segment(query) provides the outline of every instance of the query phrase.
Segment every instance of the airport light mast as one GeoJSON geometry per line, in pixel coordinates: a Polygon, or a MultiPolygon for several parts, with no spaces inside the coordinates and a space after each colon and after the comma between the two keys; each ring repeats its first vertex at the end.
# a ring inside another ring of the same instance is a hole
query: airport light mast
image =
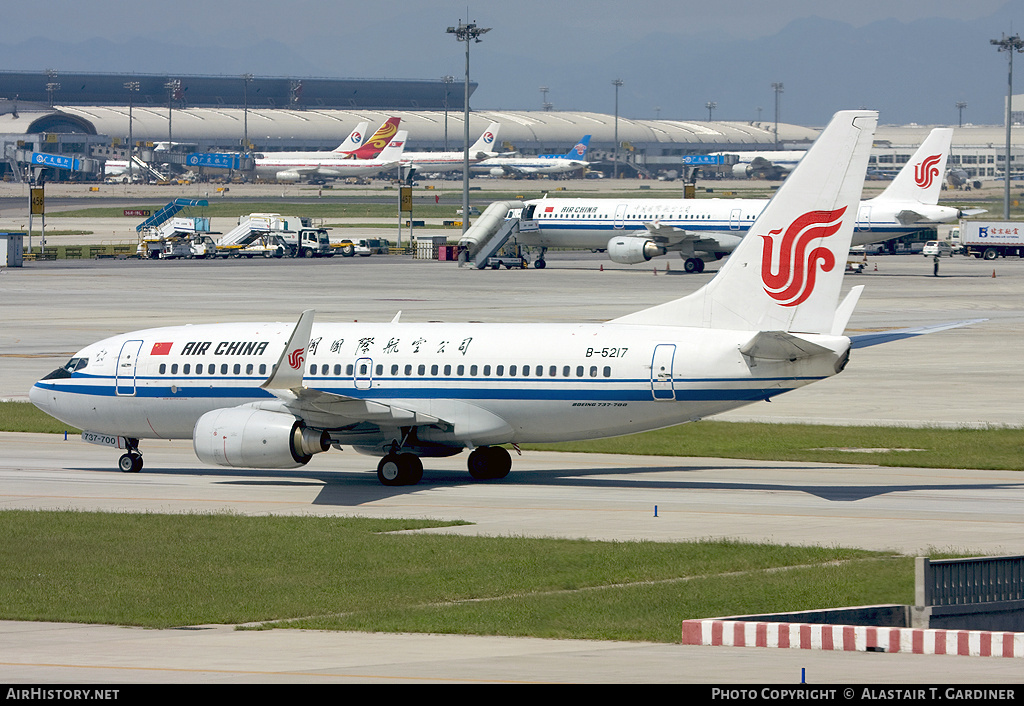
{"type": "Polygon", "coordinates": [[[464,236],[469,226],[469,149],[470,145],[469,118],[470,56],[470,42],[481,42],[480,36],[492,28],[481,28],[475,23],[464,23],[460,20],[458,27],[447,27],[447,33],[455,35],[457,40],[466,44],[464,101],[464,147],[462,231],[464,236]]]}
{"type": "Polygon", "coordinates": [[[612,80],[612,84],[615,88],[615,109],[614,132],[614,137],[615,143],[614,147],[613,168],[613,178],[618,179],[619,151],[618,122],[618,98],[619,88],[625,83],[619,78],[612,80]]]}
{"type": "Polygon", "coordinates": [[[1009,64],[1008,77],[1008,90],[1006,104],[1005,124],[1006,138],[1004,170],[1005,181],[1004,188],[1004,220],[1010,220],[1010,189],[1011,133],[1011,109],[1013,85],[1013,53],[1024,53],[1024,42],[1018,34],[1007,38],[1004,34],[1000,40],[990,40],[990,44],[997,46],[1000,52],[1004,51],[1008,53],[1009,64]]]}
{"type": "Polygon", "coordinates": [[[128,147],[129,167],[129,184],[134,183],[134,151],[133,128],[133,95],[140,90],[140,81],[130,81],[124,83],[123,86],[129,93],[129,143],[128,147]]]}
{"type": "Polygon", "coordinates": [[[778,134],[780,94],[783,92],[784,84],[780,82],[773,82],[771,86],[775,93],[774,134],[775,132],[775,149],[779,150],[779,143],[778,134]]]}

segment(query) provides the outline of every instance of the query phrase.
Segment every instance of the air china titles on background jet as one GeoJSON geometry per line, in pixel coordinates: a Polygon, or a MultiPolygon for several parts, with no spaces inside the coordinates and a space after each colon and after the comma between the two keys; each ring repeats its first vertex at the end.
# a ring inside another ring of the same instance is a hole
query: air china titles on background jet
{"type": "Polygon", "coordinates": [[[256,174],[262,178],[271,179],[281,182],[293,182],[314,177],[343,178],[353,176],[370,176],[399,166],[408,132],[401,129],[380,153],[375,158],[357,159],[333,153],[288,153],[282,157],[272,153],[256,156],[256,174]],[[313,157],[307,155],[321,155],[313,157]]]}
{"type": "Polygon", "coordinates": [[[205,324],[151,329],[111,337],[81,349],[67,364],[33,385],[29,398],[39,409],[84,430],[83,439],[128,450],[119,461],[123,471],[141,470],[140,438],[192,438],[197,458],[206,463],[249,468],[298,468],[319,452],[344,445],[381,457],[377,477],[386,485],[414,484],[422,478],[422,457],[445,457],[471,448],[467,466],[474,479],[502,478],[511,470],[511,456],[500,444],[592,439],[676,425],[767,399],[833,375],[845,368],[852,348],[944,328],[914,329],[848,338],[842,334],[863,287],[856,287],[838,304],[844,268],[878,114],[870,111],[838,112],[752,227],[752,232],[710,282],[691,295],[600,324],[399,323],[313,323],[313,310],[304,311],[296,323],[205,324]]]}
{"type": "MultiPolygon", "coordinates": [[[[540,248],[540,254],[535,264],[539,268],[544,267],[544,254],[548,247],[606,250],[613,261],[623,264],[638,264],[673,251],[681,254],[686,272],[702,272],[706,262],[717,260],[733,251],[769,201],[761,199],[560,199],[545,198],[526,202],[522,212],[510,211],[509,216],[521,218],[517,242],[529,248],[540,248]]],[[[952,128],[938,128],[933,130],[892,182],[879,196],[859,203],[853,246],[889,240],[913,233],[928,225],[958,220],[962,214],[958,209],[937,205],[952,137],[952,128]]]]}

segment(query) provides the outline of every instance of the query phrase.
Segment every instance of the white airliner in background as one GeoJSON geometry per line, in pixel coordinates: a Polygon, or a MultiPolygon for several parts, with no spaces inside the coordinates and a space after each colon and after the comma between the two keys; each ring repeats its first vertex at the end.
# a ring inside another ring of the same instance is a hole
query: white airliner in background
{"type": "MultiPolygon", "coordinates": [[[[705,262],[717,260],[735,249],[768,202],[764,199],[572,199],[544,198],[526,202],[523,210],[509,211],[508,218],[520,218],[520,229],[516,239],[519,244],[542,251],[534,266],[544,268],[544,254],[548,247],[606,250],[611,259],[622,264],[638,264],[669,252],[678,252],[684,260],[684,269],[689,272],[703,272],[705,262]]],[[[952,138],[952,128],[935,128],[888,187],[879,196],[860,202],[853,244],[860,245],[884,241],[910,234],[930,225],[958,220],[962,214],[959,209],[937,205],[952,138]]]]}
{"type": "MultiPolygon", "coordinates": [[[[863,287],[855,287],[839,305],[840,288],[878,114],[870,111],[839,112],[752,227],[757,236],[745,239],[712,281],[691,295],[600,324],[399,323],[313,323],[313,310],[304,311],[296,323],[246,323],[175,326],[121,334],[82,348],[67,364],[33,385],[30,401],[54,417],[85,430],[83,439],[127,450],[119,462],[123,471],[141,470],[140,438],[191,438],[198,458],[207,463],[246,468],[297,468],[313,455],[344,444],[380,457],[377,474],[385,485],[414,484],[423,476],[421,457],[448,457],[469,448],[468,469],[475,479],[504,477],[511,469],[511,455],[500,445],[599,438],[676,425],[776,396],[841,372],[849,358],[852,340],[842,335],[863,287]]],[[[918,329],[854,337],[853,348],[930,331],[918,329]]]]}
{"type": "Polygon", "coordinates": [[[792,171],[807,152],[803,150],[767,150],[765,151],[755,151],[733,152],[725,151],[709,153],[714,156],[722,156],[735,155],[738,159],[737,163],[732,166],[732,175],[743,178],[751,177],[766,179],[782,179],[792,171]]]}
{"type": "Polygon", "coordinates": [[[531,176],[539,174],[557,174],[586,168],[589,164],[585,159],[591,135],[585,135],[576,145],[563,155],[546,154],[535,157],[493,157],[477,163],[474,168],[478,170],[488,170],[493,177],[508,173],[514,173],[531,176]]]}
{"type": "Polygon", "coordinates": [[[370,176],[399,166],[408,134],[406,130],[400,130],[377,157],[366,159],[351,158],[348,154],[329,152],[305,152],[257,154],[255,158],[255,170],[258,177],[283,182],[295,182],[313,177],[342,178],[353,176],[370,176]]]}
{"type": "MultiPolygon", "coordinates": [[[[439,172],[462,168],[465,158],[464,150],[444,152],[405,152],[402,157],[401,162],[403,170],[410,177],[417,173],[439,172]]],[[[498,154],[494,150],[500,126],[499,122],[492,122],[476,141],[469,147],[469,160],[471,165],[498,154]]]]}

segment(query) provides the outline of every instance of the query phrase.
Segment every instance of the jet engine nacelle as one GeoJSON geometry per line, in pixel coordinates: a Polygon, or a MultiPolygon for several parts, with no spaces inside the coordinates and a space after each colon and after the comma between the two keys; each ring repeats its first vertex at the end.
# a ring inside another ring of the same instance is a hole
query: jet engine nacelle
{"type": "Polygon", "coordinates": [[[284,170],[276,173],[275,178],[277,182],[287,182],[291,183],[301,181],[301,176],[299,173],[294,171],[284,170]]]}
{"type": "Polygon", "coordinates": [[[245,407],[237,407],[211,411],[201,416],[194,427],[193,444],[196,455],[204,463],[221,466],[274,469],[299,467],[308,463],[313,454],[328,450],[331,440],[326,431],[309,429],[293,415],[245,407]]]}
{"type": "Polygon", "coordinates": [[[622,264],[636,264],[648,261],[653,257],[665,254],[665,250],[652,241],[641,237],[623,236],[617,236],[609,240],[607,247],[608,256],[615,262],[622,264]]]}
{"type": "Polygon", "coordinates": [[[499,177],[504,176],[505,173],[503,168],[499,167],[494,167],[489,170],[490,176],[495,177],[499,177]]]}

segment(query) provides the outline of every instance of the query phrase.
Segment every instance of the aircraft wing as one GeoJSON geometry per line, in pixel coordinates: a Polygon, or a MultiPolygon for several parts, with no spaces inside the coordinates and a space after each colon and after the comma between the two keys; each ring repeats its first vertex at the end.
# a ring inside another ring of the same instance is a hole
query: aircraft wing
{"type": "Polygon", "coordinates": [[[337,429],[364,423],[390,427],[413,426],[430,426],[451,427],[452,425],[437,417],[391,404],[303,387],[297,390],[267,390],[280,399],[287,410],[313,426],[329,429],[337,429]]]}
{"type": "Polygon", "coordinates": [[[958,322],[954,322],[924,326],[857,334],[850,336],[851,348],[863,348],[904,339],[965,326],[986,321],[988,319],[973,319],[958,322]]]}
{"type": "Polygon", "coordinates": [[[667,250],[687,250],[691,249],[705,251],[730,251],[732,246],[725,246],[713,231],[699,232],[690,231],[672,226],[661,225],[659,221],[644,223],[647,236],[667,250]]]}
{"type": "Polygon", "coordinates": [[[300,417],[309,424],[322,428],[337,429],[365,423],[387,426],[411,426],[434,425],[450,427],[448,423],[434,416],[382,402],[323,391],[307,387],[303,379],[303,368],[309,344],[315,310],[304,310],[299,318],[270,376],[260,387],[281,401],[280,405],[273,403],[257,403],[261,408],[282,406],[290,413],[300,417]]]}

